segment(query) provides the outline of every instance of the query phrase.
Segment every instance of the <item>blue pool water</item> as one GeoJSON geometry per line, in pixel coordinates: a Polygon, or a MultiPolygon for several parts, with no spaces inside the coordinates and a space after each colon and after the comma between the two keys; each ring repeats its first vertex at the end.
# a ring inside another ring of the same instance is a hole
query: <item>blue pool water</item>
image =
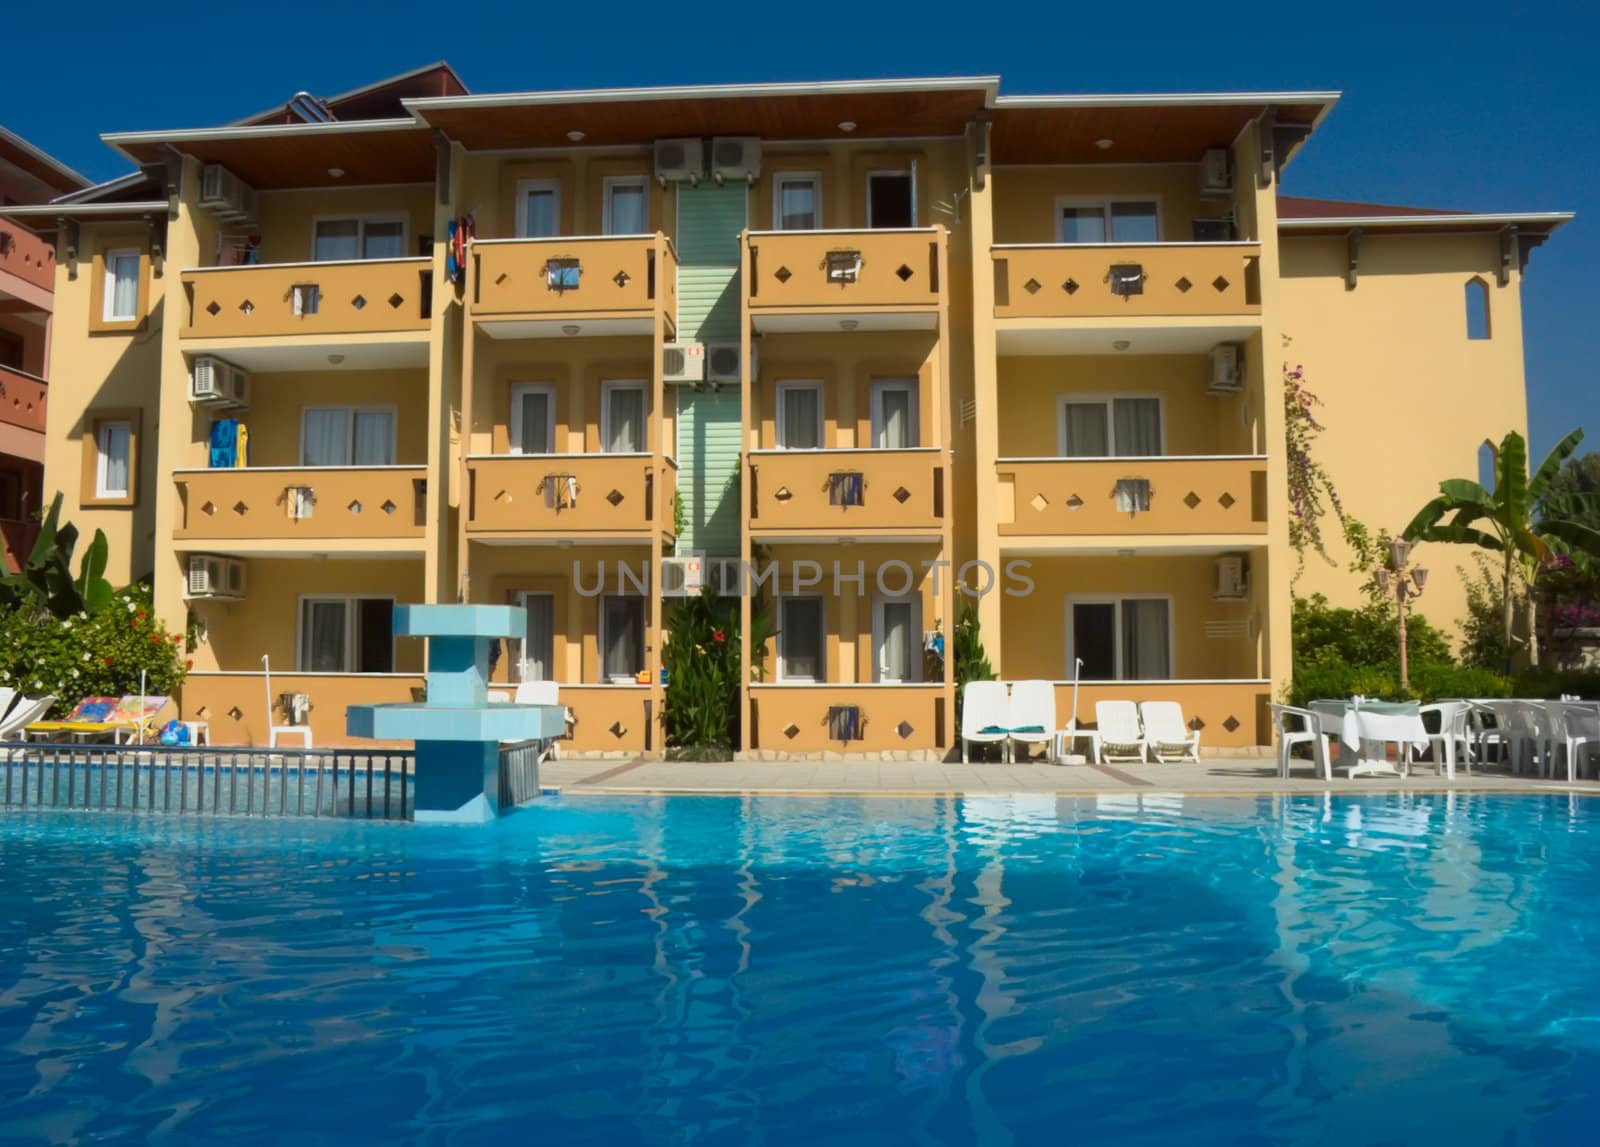
{"type": "Polygon", "coordinates": [[[1418,797],[1058,800],[548,799],[482,831],[376,823],[225,820],[60,812],[0,817],[0,1141],[33,1142],[809,1144],[1593,1143],[1600,1091],[1600,803],[1562,797],[1418,797]]]}

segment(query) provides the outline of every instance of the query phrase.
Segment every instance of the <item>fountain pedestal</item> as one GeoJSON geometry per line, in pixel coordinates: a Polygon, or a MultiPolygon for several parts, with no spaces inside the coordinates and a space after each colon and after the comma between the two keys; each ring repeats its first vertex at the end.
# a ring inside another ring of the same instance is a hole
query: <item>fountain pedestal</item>
{"type": "Polygon", "coordinates": [[[414,819],[419,822],[484,823],[500,813],[499,743],[554,738],[564,731],[564,712],[560,706],[489,703],[487,690],[490,641],[525,634],[525,611],[518,607],[485,605],[410,605],[395,608],[395,635],[428,638],[427,693],[424,703],[354,705],[347,708],[347,733],[354,737],[415,742],[414,819]]]}

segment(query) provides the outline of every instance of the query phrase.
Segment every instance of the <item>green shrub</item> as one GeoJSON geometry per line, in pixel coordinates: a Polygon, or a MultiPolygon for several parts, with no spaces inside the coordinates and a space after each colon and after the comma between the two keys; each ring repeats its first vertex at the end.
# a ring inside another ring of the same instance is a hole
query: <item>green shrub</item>
{"type": "Polygon", "coordinates": [[[662,653],[662,663],[668,674],[662,718],[668,749],[715,750],[722,754],[731,753],[739,733],[740,655],[738,628],[738,598],[720,598],[709,585],[699,596],[685,598],[672,603],[666,624],[667,638],[662,653]]]}
{"type": "Polygon", "coordinates": [[[1356,666],[1327,663],[1300,666],[1296,671],[1290,697],[1290,704],[1303,705],[1312,700],[1346,698],[1357,695],[1388,701],[1413,700],[1427,702],[1448,698],[1487,698],[1528,695],[1519,692],[1515,682],[1491,671],[1445,665],[1424,665],[1411,670],[1410,691],[1400,690],[1397,669],[1390,667],[1356,666]]]}
{"type": "Polygon", "coordinates": [[[1525,671],[1516,675],[1513,680],[1515,697],[1552,699],[1567,695],[1574,695],[1586,700],[1600,700],[1600,672],[1590,671],[1569,671],[1542,669],[1525,671]]]}
{"type": "MultiPolygon", "coordinates": [[[[1364,666],[1393,667],[1398,677],[1398,630],[1394,608],[1373,604],[1357,609],[1330,606],[1325,596],[1295,599],[1292,617],[1292,634],[1297,674],[1302,663],[1341,663],[1364,666]]],[[[1408,661],[1413,671],[1425,664],[1453,664],[1448,641],[1423,616],[1414,613],[1408,616],[1408,661]]]]}

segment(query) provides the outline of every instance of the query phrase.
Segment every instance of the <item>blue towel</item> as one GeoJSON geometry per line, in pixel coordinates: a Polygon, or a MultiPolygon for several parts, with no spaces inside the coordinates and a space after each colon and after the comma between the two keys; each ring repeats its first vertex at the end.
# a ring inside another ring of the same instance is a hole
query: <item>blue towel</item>
{"type": "Polygon", "coordinates": [[[233,418],[215,419],[211,425],[209,439],[209,467],[214,468],[236,468],[237,461],[238,420],[233,418]]]}

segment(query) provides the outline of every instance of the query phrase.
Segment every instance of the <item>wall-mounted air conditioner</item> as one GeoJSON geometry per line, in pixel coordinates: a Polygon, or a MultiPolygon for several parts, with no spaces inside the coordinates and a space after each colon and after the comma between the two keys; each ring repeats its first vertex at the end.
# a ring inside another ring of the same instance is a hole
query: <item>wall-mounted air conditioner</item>
{"type": "Polygon", "coordinates": [[[756,137],[720,137],[712,140],[711,174],[719,183],[728,180],[741,180],[752,183],[761,173],[761,141],[756,137]]]}
{"type": "Polygon", "coordinates": [[[253,221],[256,213],[256,192],[221,164],[210,164],[202,169],[199,205],[221,219],[231,221],[253,221]]]}
{"type": "Polygon", "coordinates": [[[703,142],[698,138],[657,140],[655,144],[655,176],[660,183],[689,181],[697,184],[705,171],[703,142]]]}
{"type": "Polygon", "coordinates": [[[663,597],[684,597],[698,595],[704,587],[705,561],[703,554],[696,552],[690,552],[682,555],[662,559],[661,583],[663,597]]]}
{"type": "Polygon", "coordinates": [[[249,401],[250,375],[245,371],[215,356],[197,356],[193,361],[190,375],[189,402],[199,405],[247,408],[249,401]]]}
{"type": "Polygon", "coordinates": [[[189,556],[187,568],[186,597],[192,600],[203,599],[239,600],[244,598],[246,589],[245,563],[241,560],[214,555],[194,554],[189,556]]]}
{"type": "Polygon", "coordinates": [[[680,342],[665,345],[663,349],[663,377],[665,382],[694,383],[704,381],[706,374],[706,347],[699,342],[680,342]]]}
{"type": "MultiPolygon", "coordinates": [[[[739,383],[743,381],[740,343],[736,341],[708,343],[706,347],[706,380],[715,383],[739,383]]],[[[752,345],[752,363],[751,378],[755,376],[754,361],[755,349],[752,345]]]]}
{"type": "Polygon", "coordinates": [[[1214,565],[1215,575],[1214,600],[1223,601],[1237,601],[1246,600],[1248,596],[1248,573],[1245,556],[1239,555],[1224,555],[1215,559],[1214,565]]]}
{"type": "Polygon", "coordinates": [[[1214,395],[1229,395],[1241,393],[1243,387],[1240,348],[1237,344],[1225,343],[1214,346],[1210,353],[1211,361],[1211,374],[1206,393],[1214,395]]]}
{"type": "Polygon", "coordinates": [[[1230,154],[1227,148],[1208,148],[1202,155],[1200,165],[1200,188],[1202,195],[1227,195],[1232,193],[1233,185],[1230,154]]]}

